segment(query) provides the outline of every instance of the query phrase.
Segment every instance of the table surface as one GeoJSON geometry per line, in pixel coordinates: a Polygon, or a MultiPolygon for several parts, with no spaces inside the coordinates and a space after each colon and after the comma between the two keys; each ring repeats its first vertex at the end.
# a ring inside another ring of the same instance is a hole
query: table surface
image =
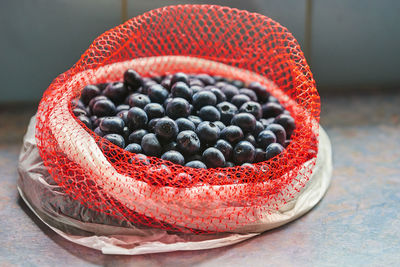
{"type": "Polygon", "coordinates": [[[174,252],[135,256],[115,256],[103,255],[97,251],[74,244],[64,239],[48,228],[36,218],[19,197],[16,188],[17,173],[16,168],[22,137],[30,116],[35,112],[33,107],[0,108],[0,266],[16,265],[21,266],[95,266],[99,265],[138,266],[294,266],[388,266],[400,263],[400,91],[385,93],[365,93],[346,95],[323,95],[321,122],[331,139],[333,150],[334,171],[331,185],[325,197],[312,211],[295,221],[251,239],[232,246],[202,251],[174,252]]]}

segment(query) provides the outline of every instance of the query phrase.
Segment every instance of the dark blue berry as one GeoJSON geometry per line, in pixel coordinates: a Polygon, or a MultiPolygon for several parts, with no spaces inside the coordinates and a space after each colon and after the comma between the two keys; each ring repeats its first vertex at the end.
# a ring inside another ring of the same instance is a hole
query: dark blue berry
{"type": "Polygon", "coordinates": [[[194,123],[196,127],[197,129],[197,127],[202,121],[200,117],[194,115],[190,115],[189,117],[188,115],[188,119],[194,123]]]}
{"type": "Polygon", "coordinates": [[[162,151],[162,147],[160,143],[155,134],[151,133],[150,133],[143,136],[141,144],[142,149],[146,155],[151,156],[159,157],[160,156],[162,151]]]}
{"type": "Polygon", "coordinates": [[[115,106],[113,102],[107,99],[108,100],[100,100],[96,101],[93,107],[93,114],[99,117],[109,116],[113,116],[116,114],[116,110],[115,106]]]}
{"type": "Polygon", "coordinates": [[[227,140],[229,143],[234,144],[240,141],[244,136],[242,129],[240,127],[232,125],[228,126],[224,129],[221,132],[220,138],[227,140]]]}
{"type": "Polygon", "coordinates": [[[279,100],[275,97],[273,96],[269,96],[268,101],[271,102],[275,103],[280,104],[279,100]]]}
{"type": "Polygon", "coordinates": [[[87,115],[87,111],[83,109],[78,108],[74,108],[73,110],[73,114],[78,117],[78,116],[82,115],[86,116],[87,115]]]}
{"type": "Polygon", "coordinates": [[[227,101],[231,101],[231,100],[234,96],[239,94],[239,89],[236,87],[232,85],[228,84],[224,84],[221,88],[220,86],[221,91],[225,94],[227,101]]]}
{"type": "Polygon", "coordinates": [[[183,154],[188,155],[192,155],[197,153],[200,149],[201,144],[199,139],[197,135],[194,131],[186,130],[187,131],[183,131],[178,134],[176,139],[177,145],[178,150],[182,152],[183,154]]]}
{"type": "Polygon", "coordinates": [[[240,94],[243,94],[248,96],[251,100],[252,101],[257,102],[258,100],[257,96],[255,92],[255,91],[252,90],[247,88],[241,88],[239,91],[240,94]]]}
{"type": "Polygon", "coordinates": [[[149,103],[144,107],[144,111],[145,111],[147,115],[149,120],[153,119],[154,118],[160,118],[164,116],[165,115],[165,111],[162,105],[161,105],[157,103],[149,103]]]}
{"type": "Polygon", "coordinates": [[[201,141],[212,144],[216,142],[217,141],[219,137],[220,131],[219,127],[213,123],[208,121],[204,121],[199,124],[196,130],[196,132],[201,141]]]}
{"type": "Polygon", "coordinates": [[[286,133],[284,127],[279,124],[272,123],[266,127],[266,130],[270,130],[271,131],[275,134],[276,138],[276,142],[282,145],[284,145],[286,138],[286,133]]]}
{"type": "Polygon", "coordinates": [[[97,118],[95,119],[93,120],[91,119],[93,127],[94,128],[98,127],[100,123],[103,118],[103,117],[98,118],[96,117],[98,116],[93,116],[97,118]]]}
{"type": "Polygon", "coordinates": [[[224,156],[221,151],[213,147],[209,147],[211,148],[207,148],[203,153],[202,157],[204,162],[208,168],[213,168],[224,167],[225,165],[225,160],[224,156]]]}
{"type": "Polygon", "coordinates": [[[279,124],[283,126],[286,132],[286,138],[290,138],[296,126],[294,118],[289,115],[285,114],[282,114],[275,118],[274,123],[279,124]]]}
{"type": "Polygon", "coordinates": [[[216,148],[221,151],[224,156],[225,159],[228,160],[232,157],[232,154],[233,148],[229,142],[225,140],[221,139],[219,139],[214,146],[216,148]]]}
{"type": "Polygon", "coordinates": [[[148,89],[148,95],[151,100],[151,102],[153,102],[161,104],[166,100],[168,96],[168,92],[164,87],[159,84],[153,84],[155,85],[151,85],[148,89]]]}
{"type": "Polygon", "coordinates": [[[94,129],[94,133],[99,136],[102,137],[107,133],[102,132],[99,127],[97,127],[94,129]]]}
{"type": "MultiPolygon", "coordinates": [[[[100,95],[98,96],[97,96],[90,100],[89,104],[89,108],[93,111],[94,104],[98,101],[101,100],[109,100],[106,96],[100,95]]],[[[82,109],[85,109],[85,107],[83,103],[84,102],[78,101],[80,102],[77,102],[78,107],[82,109]]]]}
{"type": "Polygon", "coordinates": [[[175,121],[178,126],[179,130],[179,132],[187,130],[195,131],[196,129],[196,127],[194,123],[188,119],[184,118],[180,118],[175,121]]]}
{"type": "Polygon", "coordinates": [[[225,165],[225,167],[233,167],[236,165],[232,162],[227,161],[225,165]]]}
{"type": "Polygon", "coordinates": [[[134,143],[141,144],[141,142],[143,138],[144,134],[145,135],[149,133],[147,131],[143,129],[139,129],[131,133],[128,138],[129,143],[134,143]]]}
{"type": "Polygon", "coordinates": [[[247,95],[239,94],[237,95],[236,95],[231,99],[231,103],[235,105],[238,109],[239,108],[245,103],[251,101],[251,100],[247,95]]]}
{"type": "Polygon", "coordinates": [[[217,102],[217,98],[216,97],[212,92],[208,91],[201,91],[193,95],[192,103],[195,109],[200,110],[203,106],[212,105],[210,106],[215,106],[217,102]]]}
{"type": "Polygon", "coordinates": [[[147,95],[136,93],[132,94],[128,97],[128,102],[130,107],[137,107],[142,109],[148,104],[151,102],[149,97],[147,95]]]}
{"type": "Polygon", "coordinates": [[[88,85],[84,87],[81,94],[81,99],[84,104],[87,105],[89,104],[90,100],[97,96],[101,94],[101,92],[99,88],[95,85],[88,85]]]}
{"type": "Polygon", "coordinates": [[[176,82],[171,88],[171,93],[173,97],[178,97],[183,98],[189,101],[191,101],[193,93],[192,89],[185,83],[183,82],[176,82]]]}
{"type": "Polygon", "coordinates": [[[214,121],[213,123],[218,126],[221,131],[225,128],[226,128],[226,125],[220,121],[214,121]]]}
{"type": "Polygon", "coordinates": [[[106,139],[115,145],[120,147],[123,148],[125,147],[125,141],[123,137],[121,135],[112,133],[113,134],[108,134],[104,135],[105,140],[106,139]]]}
{"type": "Polygon", "coordinates": [[[267,119],[262,118],[261,120],[260,118],[260,121],[263,125],[265,129],[266,127],[274,122],[275,118],[271,118],[267,119]]]}
{"type": "Polygon", "coordinates": [[[172,88],[171,87],[171,78],[169,77],[167,77],[163,79],[160,84],[165,88],[168,89],[172,88]]]}
{"type": "Polygon", "coordinates": [[[148,94],[149,93],[149,89],[151,86],[158,85],[158,83],[153,80],[145,78],[143,78],[142,86],[139,88],[137,92],[140,93],[144,94],[148,94]]]}
{"type": "Polygon", "coordinates": [[[244,82],[239,80],[233,80],[232,79],[231,84],[239,88],[242,88],[244,86],[244,82]]]}
{"type": "Polygon", "coordinates": [[[175,141],[171,141],[173,142],[170,142],[164,145],[163,148],[163,152],[166,152],[172,150],[178,150],[177,143],[175,141]]]}
{"type": "Polygon", "coordinates": [[[218,109],[213,106],[205,106],[201,108],[199,112],[199,117],[204,121],[210,121],[212,122],[220,120],[221,116],[219,111],[218,110],[218,109]]]}
{"type": "Polygon", "coordinates": [[[250,133],[246,134],[243,140],[246,141],[250,142],[253,146],[256,146],[256,141],[255,137],[251,134],[250,133]]]}
{"type": "Polygon", "coordinates": [[[189,84],[189,79],[188,75],[184,74],[186,73],[179,72],[177,73],[176,73],[172,76],[171,81],[171,85],[172,85],[178,82],[183,82],[187,84],[189,84]]]}
{"type": "Polygon", "coordinates": [[[115,103],[122,103],[125,99],[128,93],[128,90],[123,83],[119,82],[115,82],[117,83],[112,83],[110,84],[104,89],[103,94],[105,96],[112,100],[115,103]]]}
{"type": "Polygon", "coordinates": [[[283,146],[278,143],[273,143],[269,145],[266,150],[266,160],[268,160],[280,154],[284,150],[283,146]]]}
{"type": "Polygon", "coordinates": [[[129,145],[125,147],[125,150],[133,153],[141,153],[143,152],[141,146],[139,144],[135,143],[133,143],[129,144],[129,145]]]}
{"type": "Polygon", "coordinates": [[[266,154],[265,149],[257,148],[256,148],[254,161],[255,163],[262,162],[266,160],[266,154]]]}
{"type": "Polygon", "coordinates": [[[129,128],[126,126],[123,128],[123,132],[122,134],[125,140],[126,141],[127,141],[131,132],[129,128]]]}
{"type": "Polygon", "coordinates": [[[125,125],[124,121],[119,117],[106,117],[102,119],[99,125],[100,128],[103,132],[114,133],[122,134],[124,129],[125,125]]]}
{"type": "Polygon", "coordinates": [[[284,109],[283,108],[280,104],[272,102],[268,102],[262,106],[263,117],[267,119],[273,117],[275,117],[283,113],[284,109]]]}
{"type": "Polygon", "coordinates": [[[176,119],[182,117],[188,117],[190,114],[190,105],[188,101],[186,99],[177,97],[178,98],[175,98],[167,104],[166,111],[167,116],[172,117],[170,118],[176,119]]]}
{"type": "Polygon", "coordinates": [[[174,120],[171,119],[167,117],[165,117],[158,120],[155,126],[155,134],[164,141],[166,141],[174,139],[177,135],[179,131],[178,127],[174,120]]]}
{"type": "Polygon", "coordinates": [[[265,148],[272,143],[275,143],[276,141],[276,137],[274,133],[272,131],[268,130],[262,130],[257,137],[257,146],[263,149],[267,149],[265,148]]]}
{"type": "Polygon", "coordinates": [[[190,87],[195,87],[193,86],[200,87],[201,87],[201,88],[205,86],[205,85],[201,80],[194,78],[190,78],[189,83],[190,87]]]}
{"type": "Polygon", "coordinates": [[[162,104],[165,109],[167,106],[173,99],[172,97],[168,97],[164,102],[163,104],[162,104]]]}
{"type": "Polygon", "coordinates": [[[143,82],[141,76],[135,71],[131,69],[127,69],[129,70],[125,71],[123,78],[126,86],[133,91],[135,91],[141,87],[143,82]]]}
{"type": "Polygon", "coordinates": [[[269,93],[264,86],[257,82],[253,82],[249,84],[248,88],[254,91],[257,95],[258,100],[264,103],[265,102],[267,102],[270,94],[269,93]]]}
{"type": "Polygon", "coordinates": [[[226,101],[226,97],[224,93],[219,89],[217,87],[213,87],[210,91],[215,95],[217,99],[217,103],[220,103],[226,101]]]}
{"type": "Polygon", "coordinates": [[[84,115],[79,115],[77,118],[84,124],[85,124],[86,127],[90,129],[92,129],[93,125],[92,127],[92,123],[90,119],[88,119],[90,118],[84,115]]]}
{"type": "Polygon", "coordinates": [[[260,122],[262,121],[257,121],[256,124],[255,130],[252,132],[253,136],[257,137],[258,136],[260,132],[264,130],[264,127],[262,123],[260,122]]]}
{"type": "Polygon", "coordinates": [[[262,115],[262,108],[260,104],[256,102],[252,101],[250,101],[245,103],[240,107],[239,112],[246,112],[252,114],[257,120],[261,119],[262,115]]]}
{"type": "Polygon", "coordinates": [[[251,163],[254,161],[255,153],[255,147],[250,143],[246,141],[240,141],[235,147],[233,151],[233,160],[236,164],[240,165],[244,163],[251,163]]]}
{"type": "Polygon", "coordinates": [[[182,154],[177,151],[171,150],[173,151],[168,151],[164,153],[161,157],[161,159],[169,161],[175,164],[184,165],[185,160],[182,154]]]}
{"type": "Polygon", "coordinates": [[[240,127],[245,133],[248,132],[252,132],[255,130],[256,124],[256,119],[252,114],[246,113],[237,113],[232,119],[231,124],[240,127]]]}
{"type": "Polygon", "coordinates": [[[130,106],[125,104],[120,104],[122,105],[118,105],[116,108],[116,112],[118,113],[125,110],[129,110],[130,108],[130,106]]]}
{"type": "Polygon", "coordinates": [[[128,110],[123,110],[119,112],[115,115],[118,117],[122,119],[127,126],[128,122],[128,117],[127,119],[128,110]]]}
{"type": "Polygon", "coordinates": [[[201,74],[194,76],[201,81],[202,81],[203,84],[208,85],[212,85],[216,83],[214,82],[216,82],[214,78],[207,74],[201,74]]]}
{"type": "Polygon", "coordinates": [[[205,89],[201,86],[197,85],[193,85],[192,87],[191,85],[191,89],[193,93],[193,95],[194,95],[199,92],[204,90],[205,89]]]}
{"type": "Polygon", "coordinates": [[[145,127],[148,121],[148,119],[147,115],[142,108],[134,107],[130,109],[129,110],[127,116],[128,123],[128,127],[132,130],[139,129],[141,129],[145,127]]]}
{"type": "Polygon", "coordinates": [[[190,161],[184,165],[187,167],[199,169],[207,169],[207,167],[203,162],[198,160],[193,160],[195,161],[190,161]]]}
{"type": "Polygon", "coordinates": [[[222,102],[217,105],[217,109],[219,110],[221,116],[221,120],[225,125],[229,125],[230,124],[233,117],[238,111],[237,107],[234,105],[228,102],[222,102]]]}
{"type": "Polygon", "coordinates": [[[153,119],[152,119],[148,122],[147,129],[149,132],[153,132],[154,134],[155,128],[156,123],[161,119],[159,118],[155,118],[153,119]]]}

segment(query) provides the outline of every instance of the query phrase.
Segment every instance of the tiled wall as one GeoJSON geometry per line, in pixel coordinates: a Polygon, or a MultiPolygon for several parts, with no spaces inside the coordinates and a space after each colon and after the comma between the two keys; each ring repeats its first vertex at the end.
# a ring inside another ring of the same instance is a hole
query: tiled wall
{"type": "MultiPolygon", "coordinates": [[[[308,59],[320,88],[393,87],[400,84],[400,71],[398,66],[400,55],[397,51],[400,47],[400,0],[338,0],[334,1],[324,0],[307,0],[312,4],[310,41],[305,40],[306,32],[306,0],[281,0],[185,1],[147,1],[127,0],[126,16],[131,17],[154,8],[169,4],[196,3],[210,3],[231,6],[268,15],[290,29],[303,47],[308,43],[311,49],[308,59]]],[[[52,80],[75,63],[94,38],[106,30],[121,23],[121,0],[0,0],[0,102],[29,101],[37,101],[52,80]]]]}

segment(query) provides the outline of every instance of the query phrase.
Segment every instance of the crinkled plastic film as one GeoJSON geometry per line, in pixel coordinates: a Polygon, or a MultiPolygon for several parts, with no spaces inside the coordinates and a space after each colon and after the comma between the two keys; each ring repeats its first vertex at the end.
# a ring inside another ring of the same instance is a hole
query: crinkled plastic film
{"type": "Polygon", "coordinates": [[[70,196],[89,208],[117,218],[122,217],[137,225],[156,227],[171,231],[206,232],[234,231],[250,223],[261,219],[270,210],[276,210],[289,201],[304,187],[311,175],[317,153],[320,103],[312,75],[296,40],[286,29],[271,19],[261,15],[224,7],[204,5],[186,5],[161,8],[136,17],[98,37],[73,67],[55,79],[45,93],[38,109],[36,129],[36,138],[41,158],[55,182],[70,196]],[[253,164],[253,168],[240,166],[229,168],[206,169],[202,170],[176,165],[158,158],[149,157],[145,158],[126,151],[97,136],[76,119],[71,110],[71,101],[79,97],[82,89],[86,85],[120,80],[126,68],[132,68],[145,77],[163,75],[180,71],[188,73],[205,73],[241,80],[245,82],[259,81],[293,116],[297,125],[291,143],[284,152],[269,161],[253,164]],[[308,161],[312,163],[303,166],[308,161]]]}

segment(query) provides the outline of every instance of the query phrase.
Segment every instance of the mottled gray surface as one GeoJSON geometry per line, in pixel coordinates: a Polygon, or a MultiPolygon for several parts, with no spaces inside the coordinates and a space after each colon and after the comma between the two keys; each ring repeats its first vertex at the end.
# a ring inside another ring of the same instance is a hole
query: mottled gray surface
{"type": "Polygon", "coordinates": [[[127,265],[132,266],[263,266],[393,266],[400,262],[400,111],[400,91],[386,94],[378,94],[337,96],[331,95],[323,96],[322,124],[330,135],[334,152],[334,172],[331,186],[325,198],[311,212],[294,222],[234,246],[204,251],[180,252],[139,256],[106,256],[96,251],[69,242],[58,236],[37,219],[19,199],[15,182],[17,177],[16,166],[22,132],[30,116],[35,112],[28,107],[22,115],[11,110],[0,109],[0,141],[0,154],[0,265],[53,266],[127,265]]]}

